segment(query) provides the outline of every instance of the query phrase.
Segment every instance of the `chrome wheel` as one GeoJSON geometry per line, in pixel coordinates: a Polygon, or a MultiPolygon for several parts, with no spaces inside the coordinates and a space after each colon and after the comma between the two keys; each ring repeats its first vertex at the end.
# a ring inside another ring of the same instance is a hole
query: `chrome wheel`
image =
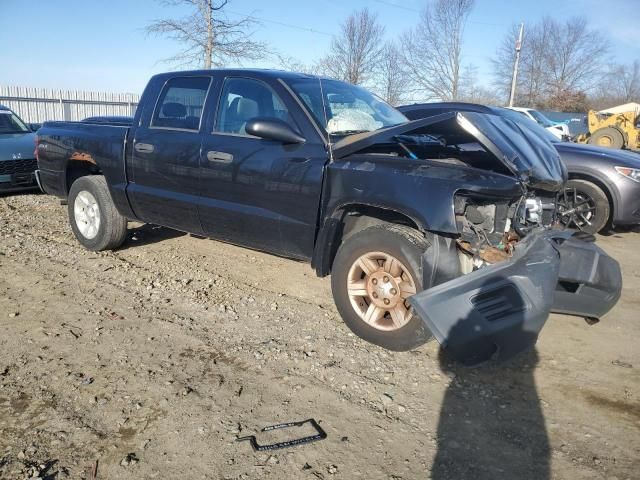
{"type": "Polygon", "coordinates": [[[99,231],[101,218],[99,206],[95,198],[90,192],[83,190],[78,193],[74,202],[74,217],[76,225],[80,233],[86,238],[90,240],[96,237],[99,231]]]}
{"type": "Polygon", "coordinates": [[[595,201],[589,196],[575,188],[566,188],[559,200],[558,207],[561,222],[567,227],[582,230],[592,225],[595,220],[597,209],[595,201]]]}
{"type": "Polygon", "coordinates": [[[409,322],[413,314],[412,310],[406,299],[417,292],[415,283],[408,269],[396,258],[391,255],[381,252],[370,252],[359,257],[350,268],[347,279],[347,289],[351,305],[362,320],[371,326],[379,330],[390,331],[402,328],[409,322]]]}

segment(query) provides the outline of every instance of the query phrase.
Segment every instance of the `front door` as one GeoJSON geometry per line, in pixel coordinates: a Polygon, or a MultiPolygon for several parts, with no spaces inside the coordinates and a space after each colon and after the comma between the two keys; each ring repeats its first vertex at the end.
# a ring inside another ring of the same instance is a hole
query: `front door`
{"type": "Polygon", "coordinates": [[[202,233],[197,210],[199,174],[199,161],[202,138],[200,131],[200,125],[205,101],[211,80],[211,77],[201,76],[188,77],[173,77],[164,85],[151,118],[147,123],[136,128],[132,156],[132,180],[127,190],[134,212],[138,218],[150,223],[154,223],[189,232],[202,233]]]}
{"type": "Polygon", "coordinates": [[[205,234],[237,244],[297,258],[310,258],[313,247],[323,171],[327,158],[323,143],[298,126],[302,119],[291,114],[298,106],[285,103],[292,101],[284,91],[276,92],[277,87],[255,79],[230,77],[224,81],[212,128],[212,133],[204,135],[201,155],[200,218],[205,234]],[[286,121],[307,139],[306,143],[285,145],[280,142],[258,138],[247,134],[245,128],[247,121],[256,117],[271,117],[286,121]]]}

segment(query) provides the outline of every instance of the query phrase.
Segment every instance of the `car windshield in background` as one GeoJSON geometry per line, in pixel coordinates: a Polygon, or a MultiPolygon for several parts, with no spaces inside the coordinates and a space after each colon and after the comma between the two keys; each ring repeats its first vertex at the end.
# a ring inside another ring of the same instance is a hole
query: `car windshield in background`
{"type": "Polygon", "coordinates": [[[307,108],[320,126],[333,136],[343,136],[376,130],[404,123],[408,121],[404,115],[382,100],[365,89],[341,81],[313,78],[306,78],[287,81],[289,85],[307,108]]]}
{"type": "Polygon", "coordinates": [[[0,134],[19,133],[23,133],[30,132],[29,128],[12,112],[8,110],[0,110],[0,134]]]}
{"type": "Polygon", "coordinates": [[[554,125],[554,122],[551,121],[546,117],[542,114],[536,110],[529,110],[529,112],[536,121],[540,124],[546,128],[546,127],[550,127],[554,125]]]}

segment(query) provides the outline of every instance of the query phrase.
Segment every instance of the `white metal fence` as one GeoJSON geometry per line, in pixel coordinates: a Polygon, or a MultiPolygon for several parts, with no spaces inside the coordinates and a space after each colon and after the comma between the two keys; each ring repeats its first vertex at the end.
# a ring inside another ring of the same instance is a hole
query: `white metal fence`
{"type": "Polygon", "coordinates": [[[103,115],[112,115],[133,116],[141,95],[133,94],[105,92],[60,90],[12,86],[0,86],[0,103],[12,109],[27,123],[41,123],[48,120],[63,120],[78,121],[90,116],[103,115]]]}

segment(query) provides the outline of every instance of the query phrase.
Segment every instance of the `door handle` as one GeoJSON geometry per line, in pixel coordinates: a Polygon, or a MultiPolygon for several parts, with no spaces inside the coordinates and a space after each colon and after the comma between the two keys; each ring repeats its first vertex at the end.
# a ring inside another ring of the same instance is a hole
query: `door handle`
{"type": "Polygon", "coordinates": [[[223,163],[227,164],[233,162],[233,155],[225,152],[213,151],[208,151],[207,154],[207,159],[211,162],[223,163]]]}
{"type": "Polygon", "coordinates": [[[153,153],[154,149],[154,145],[145,143],[136,143],[134,147],[135,151],[139,153],[153,153]]]}

